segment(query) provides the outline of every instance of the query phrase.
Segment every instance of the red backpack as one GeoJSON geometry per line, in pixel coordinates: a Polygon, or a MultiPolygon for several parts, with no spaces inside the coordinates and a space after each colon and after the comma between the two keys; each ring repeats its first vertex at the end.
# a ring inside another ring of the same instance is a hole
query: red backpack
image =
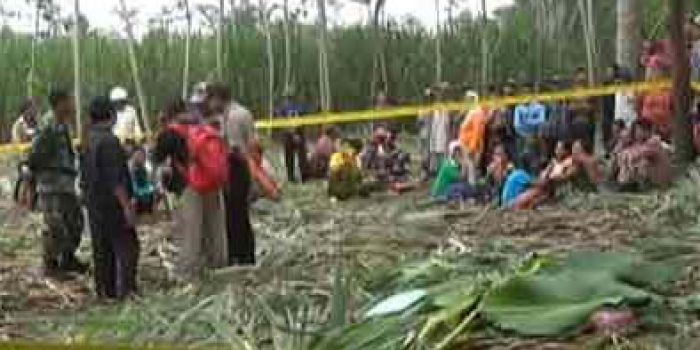
{"type": "Polygon", "coordinates": [[[228,182],[229,176],[229,169],[228,158],[229,150],[227,145],[216,129],[211,126],[202,124],[195,124],[191,125],[183,124],[173,124],[168,127],[186,140],[189,154],[189,163],[186,167],[181,165],[178,166],[189,186],[199,193],[209,193],[220,189],[228,182]]]}

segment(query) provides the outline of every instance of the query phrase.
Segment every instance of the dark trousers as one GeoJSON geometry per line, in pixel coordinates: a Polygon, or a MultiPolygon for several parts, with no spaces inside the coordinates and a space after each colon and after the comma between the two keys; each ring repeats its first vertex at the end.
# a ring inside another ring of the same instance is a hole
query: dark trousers
{"type": "Polygon", "coordinates": [[[89,215],[93,250],[95,287],[98,297],[103,298],[120,299],[128,296],[136,291],[137,287],[136,279],[139,251],[139,245],[135,228],[128,228],[121,210],[117,207],[111,205],[109,210],[105,207],[101,208],[90,206],[89,215]]]}
{"type": "Polygon", "coordinates": [[[290,182],[296,182],[295,169],[299,167],[302,179],[300,179],[302,182],[306,180],[306,176],[308,165],[306,147],[306,141],[302,132],[301,131],[285,132],[284,139],[284,151],[285,165],[287,173],[287,177],[290,182]]]}
{"type": "Polygon", "coordinates": [[[38,198],[38,206],[43,215],[45,228],[42,232],[43,260],[44,266],[47,270],[57,270],[70,271],[79,270],[80,264],[75,255],[81,241],[81,236],[84,225],[83,214],[77,196],[71,193],[63,194],[41,194],[38,198]]]}
{"type": "Polygon", "coordinates": [[[253,230],[250,219],[249,196],[251,185],[251,177],[247,162],[244,157],[237,153],[233,153],[229,158],[230,170],[230,180],[225,193],[226,215],[226,224],[228,247],[229,265],[255,265],[255,240],[253,230]]]}

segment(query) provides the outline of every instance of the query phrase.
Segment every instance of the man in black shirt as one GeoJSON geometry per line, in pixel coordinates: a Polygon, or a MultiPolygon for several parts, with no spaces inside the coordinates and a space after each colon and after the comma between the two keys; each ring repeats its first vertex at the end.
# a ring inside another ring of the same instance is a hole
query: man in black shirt
{"type": "Polygon", "coordinates": [[[136,291],[136,276],[139,246],[135,228],[135,214],[132,202],[132,190],[126,155],[118,139],[112,132],[112,126],[116,113],[107,97],[97,97],[91,103],[90,110],[91,126],[89,132],[86,151],[84,155],[82,167],[92,240],[95,271],[95,286],[98,297],[122,299],[136,291]]]}

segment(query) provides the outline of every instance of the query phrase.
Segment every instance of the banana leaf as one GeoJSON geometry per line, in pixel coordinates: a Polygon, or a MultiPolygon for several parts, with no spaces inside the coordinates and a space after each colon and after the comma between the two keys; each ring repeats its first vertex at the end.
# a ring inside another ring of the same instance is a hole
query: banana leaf
{"type": "Polygon", "coordinates": [[[573,254],[560,264],[544,268],[536,274],[513,276],[501,285],[497,285],[485,296],[483,310],[486,319],[498,328],[529,336],[558,336],[574,334],[586,324],[591,314],[603,306],[613,306],[624,304],[633,306],[646,304],[658,296],[652,290],[653,286],[669,281],[674,275],[673,266],[648,262],[636,257],[625,254],[582,252],[573,254]]]}

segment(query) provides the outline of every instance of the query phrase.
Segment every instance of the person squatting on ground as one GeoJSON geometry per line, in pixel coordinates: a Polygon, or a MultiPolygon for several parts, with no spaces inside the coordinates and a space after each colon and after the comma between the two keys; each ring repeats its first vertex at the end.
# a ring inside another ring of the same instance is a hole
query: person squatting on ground
{"type": "Polygon", "coordinates": [[[133,199],[137,215],[149,214],[153,214],[160,196],[157,192],[155,184],[151,177],[150,171],[147,166],[147,158],[145,149],[137,146],[134,150],[129,163],[129,169],[132,183],[133,199]]]}
{"type": "Polygon", "coordinates": [[[114,108],[107,97],[96,97],[91,103],[89,111],[91,124],[81,166],[83,187],[85,191],[93,250],[95,288],[98,297],[122,299],[137,291],[137,271],[139,251],[139,244],[136,231],[136,212],[132,203],[133,195],[127,155],[119,140],[113,133],[112,128],[116,115],[114,108]]]}
{"type": "MultiPolygon", "coordinates": [[[[162,119],[167,123],[157,137],[153,158],[155,164],[165,165],[163,172],[166,187],[176,195],[175,206],[175,225],[171,239],[174,251],[174,263],[170,264],[172,277],[177,281],[186,282],[195,279],[204,267],[211,268],[218,268],[226,266],[228,261],[225,229],[226,221],[221,192],[224,186],[219,177],[207,190],[197,188],[193,174],[196,164],[203,161],[208,163],[203,157],[211,157],[210,152],[201,152],[207,149],[209,144],[214,144],[216,150],[224,146],[217,131],[210,126],[199,123],[192,118],[184,101],[177,101],[169,105],[162,119]]],[[[225,158],[220,161],[223,165],[228,166],[225,158]]],[[[219,172],[223,169],[213,169],[219,172]]]]}
{"type": "Polygon", "coordinates": [[[75,116],[75,106],[74,97],[65,90],[55,90],[50,94],[49,101],[54,115],[49,123],[40,130],[32,145],[31,151],[28,157],[28,166],[36,180],[38,199],[37,208],[43,215],[45,227],[42,232],[43,262],[45,271],[48,275],[64,272],[86,272],[87,266],[76,259],[75,253],[80,243],[84,222],[83,215],[76,192],[76,154],[72,144],[69,124],[75,116]]]}
{"type": "Polygon", "coordinates": [[[224,189],[226,228],[228,245],[228,265],[255,265],[255,239],[250,217],[250,193],[252,186],[251,172],[249,166],[251,154],[248,149],[255,136],[254,124],[252,114],[243,106],[232,100],[230,88],[222,84],[211,84],[207,87],[206,106],[207,120],[217,119],[221,126],[220,130],[229,147],[229,180],[227,185],[224,189]]]}
{"type": "Polygon", "coordinates": [[[329,197],[344,201],[356,196],[363,197],[369,195],[369,189],[363,186],[363,174],[360,166],[359,151],[363,148],[361,140],[355,140],[350,139],[342,141],[340,150],[334,153],[331,157],[329,164],[329,169],[328,192],[329,197]]]}

